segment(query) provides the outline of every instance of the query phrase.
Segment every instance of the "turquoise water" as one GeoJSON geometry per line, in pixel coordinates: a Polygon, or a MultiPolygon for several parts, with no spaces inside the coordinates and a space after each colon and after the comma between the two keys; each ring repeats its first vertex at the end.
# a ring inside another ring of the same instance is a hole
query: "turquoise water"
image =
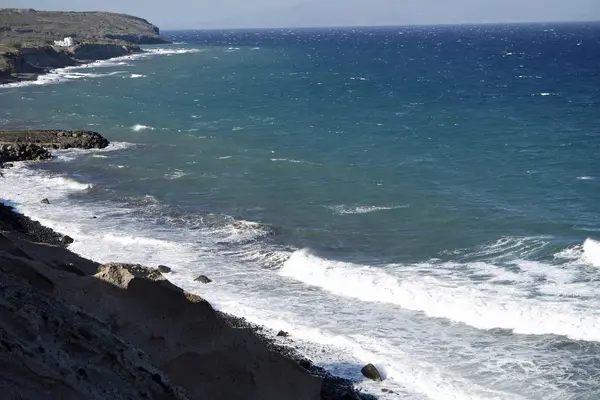
{"type": "Polygon", "coordinates": [[[600,163],[599,75],[600,25],[568,25],[444,27],[233,32],[170,32],[176,44],[149,48],[151,53],[56,72],[35,83],[0,88],[0,122],[2,127],[95,129],[115,143],[107,151],[62,151],[53,162],[10,169],[0,188],[0,197],[15,202],[22,211],[78,239],[71,249],[99,261],[130,261],[173,266],[172,281],[204,296],[220,308],[270,327],[289,331],[306,354],[338,374],[358,379],[357,364],[375,361],[389,376],[381,387],[361,382],[360,386],[377,394],[383,386],[396,391],[381,398],[434,399],[593,399],[600,398],[600,299],[600,163]],[[216,282],[201,288],[192,279],[203,272],[216,282]],[[51,207],[38,204],[43,196],[51,199],[51,207]]]}

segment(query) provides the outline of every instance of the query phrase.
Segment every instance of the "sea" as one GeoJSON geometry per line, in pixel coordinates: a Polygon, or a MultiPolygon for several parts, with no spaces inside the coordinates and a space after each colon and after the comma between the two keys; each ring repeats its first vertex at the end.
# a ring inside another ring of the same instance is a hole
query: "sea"
{"type": "Polygon", "coordinates": [[[489,399],[600,400],[600,23],[197,31],[165,32],[173,44],[146,46],[146,53],[57,70],[34,81],[0,87],[0,128],[93,129],[113,142],[106,150],[62,150],[49,162],[16,164],[0,177],[0,198],[21,212],[75,239],[70,250],[95,260],[170,266],[170,281],[207,299],[218,309],[291,336],[279,339],[336,375],[355,380],[358,388],[386,399],[482,400],[489,399]],[[381,383],[364,380],[359,369],[368,362],[377,365],[386,379],[381,383]],[[214,281],[206,285],[193,281],[201,273],[214,281]]]}

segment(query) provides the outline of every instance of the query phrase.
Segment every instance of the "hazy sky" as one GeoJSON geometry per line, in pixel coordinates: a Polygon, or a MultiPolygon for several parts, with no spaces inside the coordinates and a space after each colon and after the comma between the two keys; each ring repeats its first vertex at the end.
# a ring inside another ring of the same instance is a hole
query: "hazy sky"
{"type": "Polygon", "coordinates": [[[600,0],[167,0],[13,0],[0,0],[0,6],[54,10],[65,10],[84,11],[95,10],[123,12],[146,18],[163,29],[186,28],[336,26],[369,25],[396,25],[419,24],[499,22],[554,21],[600,20],[600,0]]]}

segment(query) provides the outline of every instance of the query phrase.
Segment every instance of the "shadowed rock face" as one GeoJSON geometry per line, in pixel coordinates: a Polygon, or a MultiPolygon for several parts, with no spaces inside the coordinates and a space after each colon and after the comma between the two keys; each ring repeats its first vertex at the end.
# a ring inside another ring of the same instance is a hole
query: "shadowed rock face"
{"type": "Polygon", "coordinates": [[[55,40],[60,40],[69,35],[79,41],[92,43],[118,40],[139,44],[159,44],[168,42],[159,36],[159,28],[144,19],[128,15],[103,12],[55,12],[18,9],[0,9],[0,35],[0,43],[10,43],[16,41],[20,43],[29,42],[40,44],[51,44],[55,40]]]}

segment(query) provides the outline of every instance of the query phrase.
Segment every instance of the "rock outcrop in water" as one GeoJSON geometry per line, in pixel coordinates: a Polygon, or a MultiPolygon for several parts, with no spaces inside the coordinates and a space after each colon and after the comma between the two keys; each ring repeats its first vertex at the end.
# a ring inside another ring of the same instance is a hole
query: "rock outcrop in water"
{"type": "Polygon", "coordinates": [[[63,248],[38,242],[55,242],[58,232],[40,232],[40,225],[0,204],[0,387],[5,398],[66,399],[223,399],[274,400],[361,399],[343,382],[314,376],[293,360],[269,348],[255,332],[239,320],[217,312],[201,297],[186,292],[170,283],[158,270],[127,264],[99,264],[80,257],[63,248]]]}
{"type": "Polygon", "coordinates": [[[0,131],[0,163],[14,161],[32,161],[45,160],[52,157],[48,149],[68,149],[72,148],[89,149],[101,149],[109,146],[109,141],[98,133],[89,131],[40,130],[25,130],[23,131],[0,131]]]}

